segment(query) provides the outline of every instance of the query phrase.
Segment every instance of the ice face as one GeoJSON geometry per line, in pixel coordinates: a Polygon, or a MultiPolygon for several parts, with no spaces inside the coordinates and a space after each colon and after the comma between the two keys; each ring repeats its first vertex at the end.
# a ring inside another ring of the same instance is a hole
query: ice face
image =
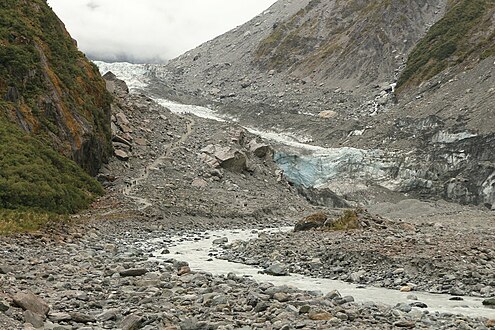
{"type": "Polygon", "coordinates": [[[109,63],[98,61],[92,62],[95,63],[99,69],[102,75],[110,71],[118,78],[125,81],[130,90],[139,89],[143,89],[148,86],[147,77],[149,70],[150,65],[146,64],[135,64],[124,62],[109,63]]]}

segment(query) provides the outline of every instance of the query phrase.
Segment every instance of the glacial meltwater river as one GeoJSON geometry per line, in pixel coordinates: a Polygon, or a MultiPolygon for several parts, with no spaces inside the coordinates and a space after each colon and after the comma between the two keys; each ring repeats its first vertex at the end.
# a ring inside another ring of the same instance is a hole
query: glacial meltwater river
{"type": "Polygon", "coordinates": [[[453,296],[445,294],[433,294],[422,292],[402,292],[390,289],[374,287],[363,287],[357,285],[336,280],[309,277],[296,274],[291,274],[287,276],[273,276],[259,273],[262,269],[244,264],[231,262],[212,257],[212,253],[217,253],[221,248],[212,241],[221,238],[227,238],[229,243],[239,240],[248,240],[256,238],[262,232],[288,231],[292,228],[282,228],[280,229],[270,229],[262,231],[252,230],[229,230],[211,231],[196,237],[190,237],[186,239],[182,236],[172,237],[173,245],[169,249],[169,254],[161,254],[162,249],[153,253],[153,260],[166,261],[172,258],[178,260],[188,262],[190,267],[193,271],[200,271],[210,273],[214,275],[225,275],[232,272],[238,276],[248,276],[259,282],[268,282],[278,286],[286,285],[309,291],[320,291],[324,294],[336,289],[343,296],[352,296],[357,303],[372,302],[394,306],[399,303],[413,303],[407,297],[412,294],[417,297],[417,301],[424,303],[428,306],[427,310],[433,312],[459,314],[475,317],[495,318],[495,310],[482,304],[483,298],[463,296],[461,301],[448,300],[453,296]]]}

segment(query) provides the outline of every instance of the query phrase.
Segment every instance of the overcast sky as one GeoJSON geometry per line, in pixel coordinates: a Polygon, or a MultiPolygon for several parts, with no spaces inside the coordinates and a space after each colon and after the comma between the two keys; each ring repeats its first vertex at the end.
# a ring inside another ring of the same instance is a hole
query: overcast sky
{"type": "Polygon", "coordinates": [[[167,60],[175,57],[249,20],[269,7],[276,0],[119,0],[48,0],[49,4],[65,24],[71,34],[78,42],[79,48],[89,55],[98,59],[128,59],[140,62],[154,60],[167,60]]]}

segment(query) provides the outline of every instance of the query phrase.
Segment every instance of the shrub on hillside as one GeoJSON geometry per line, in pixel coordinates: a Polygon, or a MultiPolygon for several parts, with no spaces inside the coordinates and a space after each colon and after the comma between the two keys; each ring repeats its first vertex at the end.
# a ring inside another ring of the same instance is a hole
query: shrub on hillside
{"type": "Polygon", "coordinates": [[[96,196],[103,193],[101,186],[75,163],[67,159],[37,139],[22,132],[9,122],[0,117],[0,208],[8,209],[35,210],[62,214],[67,213],[73,213],[89,206],[96,196]]]}

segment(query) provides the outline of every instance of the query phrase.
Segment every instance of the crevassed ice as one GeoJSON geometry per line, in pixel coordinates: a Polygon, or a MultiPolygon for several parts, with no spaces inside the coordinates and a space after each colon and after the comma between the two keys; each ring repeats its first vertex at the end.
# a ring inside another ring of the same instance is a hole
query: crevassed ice
{"type": "Polygon", "coordinates": [[[148,86],[147,77],[149,70],[149,65],[145,64],[135,64],[124,62],[107,63],[100,61],[93,61],[98,68],[101,74],[103,75],[109,71],[116,75],[116,77],[120,79],[125,81],[130,90],[137,89],[143,89],[148,86]]]}

